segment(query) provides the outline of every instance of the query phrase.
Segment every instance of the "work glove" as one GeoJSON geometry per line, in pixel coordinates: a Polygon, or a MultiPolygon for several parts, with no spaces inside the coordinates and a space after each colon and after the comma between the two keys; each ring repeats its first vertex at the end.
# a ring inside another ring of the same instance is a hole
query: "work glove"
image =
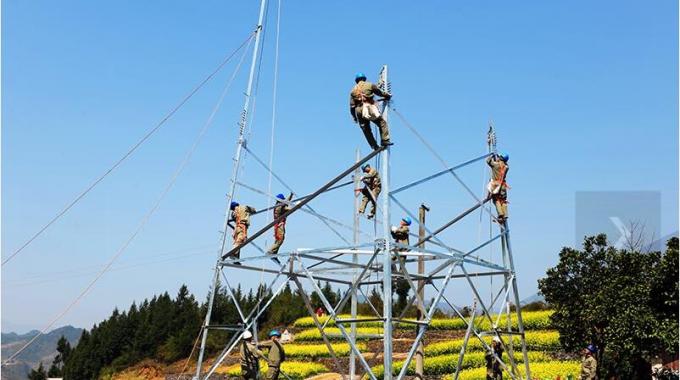
{"type": "Polygon", "coordinates": [[[397,227],[396,226],[392,226],[391,228],[391,232],[394,233],[397,231],[397,227]]]}
{"type": "Polygon", "coordinates": [[[387,93],[386,94],[385,92],[384,97],[386,100],[390,100],[392,96],[391,94],[387,93]]]}

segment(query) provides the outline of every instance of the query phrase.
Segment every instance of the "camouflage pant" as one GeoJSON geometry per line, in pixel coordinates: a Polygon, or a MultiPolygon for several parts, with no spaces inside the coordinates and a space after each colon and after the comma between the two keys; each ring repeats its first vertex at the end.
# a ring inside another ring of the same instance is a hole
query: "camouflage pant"
{"type": "MultiPolygon", "coordinates": [[[[360,108],[357,108],[357,120],[362,131],[367,141],[372,148],[377,148],[377,143],[371,129],[371,120],[363,118],[361,114],[360,108]]],[[[388,125],[386,120],[382,116],[373,121],[379,128],[381,137],[381,141],[383,144],[390,141],[390,137],[388,125]]]]}
{"type": "MultiPolygon", "coordinates": [[[[244,224],[238,223],[235,227],[233,235],[233,248],[234,248],[242,244],[247,238],[247,231],[248,227],[244,224]]],[[[240,258],[240,249],[234,253],[235,258],[240,258]]]]}
{"type": "Polygon", "coordinates": [[[266,379],[269,380],[278,380],[280,371],[280,368],[278,367],[273,367],[269,366],[267,371],[266,374],[266,379]]]}
{"type": "Polygon", "coordinates": [[[504,191],[500,193],[495,195],[492,195],[492,200],[496,208],[497,213],[500,219],[501,218],[506,218],[508,217],[507,206],[507,195],[504,191]]]}
{"type": "Polygon", "coordinates": [[[373,198],[366,187],[364,187],[361,191],[363,197],[358,211],[360,214],[364,212],[367,205],[370,201],[371,206],[371,210],[369,212],[368,216],[374,216],[376,211],[376,202],[377,198],[381,191],[381,187],[377,187],[371,190],[373,198]]]}
{"type": "Polygon", "coordinates": [[[273,244],[269,249],[268,253],[273,254],[278,254],[278,252],[285,239],[285,223],[280,223],[274,226],[274,235],[275,239],[273,244]]]}
{"type": "Polygon", "coordinates": [[[241,379],[246,380],[256,380],[257,378],[257,368],[253,368],[248,366],[241,365],[241,379]]]}

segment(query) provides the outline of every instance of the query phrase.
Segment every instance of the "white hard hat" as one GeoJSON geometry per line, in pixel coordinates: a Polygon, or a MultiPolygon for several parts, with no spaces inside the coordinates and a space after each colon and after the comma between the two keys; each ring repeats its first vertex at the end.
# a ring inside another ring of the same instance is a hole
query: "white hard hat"
{"type": "Polygon", "coordinates": [[[494,342],[501,343],[501,339],[497,336],[494,336],[493,339],[494,342]]]}
{"type": "Polygon", "coordinates": [[[247,330],[243,333],[243,339],[251,339],[253,337],[251,332],[247,330]]]}

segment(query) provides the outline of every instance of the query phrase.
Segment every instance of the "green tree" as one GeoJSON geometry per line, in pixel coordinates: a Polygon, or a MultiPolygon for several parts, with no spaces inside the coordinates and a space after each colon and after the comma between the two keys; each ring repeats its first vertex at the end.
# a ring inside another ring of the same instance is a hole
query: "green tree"
{"type": "Polygon", "coordinates": [[[28,379],[31,380],[45,380],[47,379],[47,375],[43,366],[42,362],[40,362],[38,369],[32,369],[28,375],[28,379]]]}
{"type": "Polygon", "coordinates": [[[67,339],[63,336],[61,336],[57,343],[57,354],[54,359],[47,373],[48,377],[54,377],[54,378],[63,376],[63,371],[62,371],[64,364],[68,359],[71,353],[72,349],[70,344],[67,339]]]}
{"type": "Polygon", "coordinates": [[[582,250],[563,247],[558,265],[547,270],[547,276],[539,281],[539,287],[547,302],[556,310],[551,321],[560,333],[560,340],[565,350],[575,352],[592,343],[599,347],[598,357],[600,376],[617,375],[622,378],[648,377],[649,359],[662,352],[673,354],[678,353],[678,238],[668,240],[666,251],[645,253],[617,249],[608,245],[605,234],[586,238],[582,250]]]}

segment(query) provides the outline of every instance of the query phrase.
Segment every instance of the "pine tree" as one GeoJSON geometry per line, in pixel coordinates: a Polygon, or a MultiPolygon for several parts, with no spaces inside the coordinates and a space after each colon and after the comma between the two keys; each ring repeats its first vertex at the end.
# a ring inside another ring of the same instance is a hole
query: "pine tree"
{"type": "Polygon", "coordinates": [[[44,369],[42,362],[40,362],[38,369],[32,369],[30,373],[28,375],[28,379],[31,380],[45,380],[47,379],[47,375],[44,369]]]}

